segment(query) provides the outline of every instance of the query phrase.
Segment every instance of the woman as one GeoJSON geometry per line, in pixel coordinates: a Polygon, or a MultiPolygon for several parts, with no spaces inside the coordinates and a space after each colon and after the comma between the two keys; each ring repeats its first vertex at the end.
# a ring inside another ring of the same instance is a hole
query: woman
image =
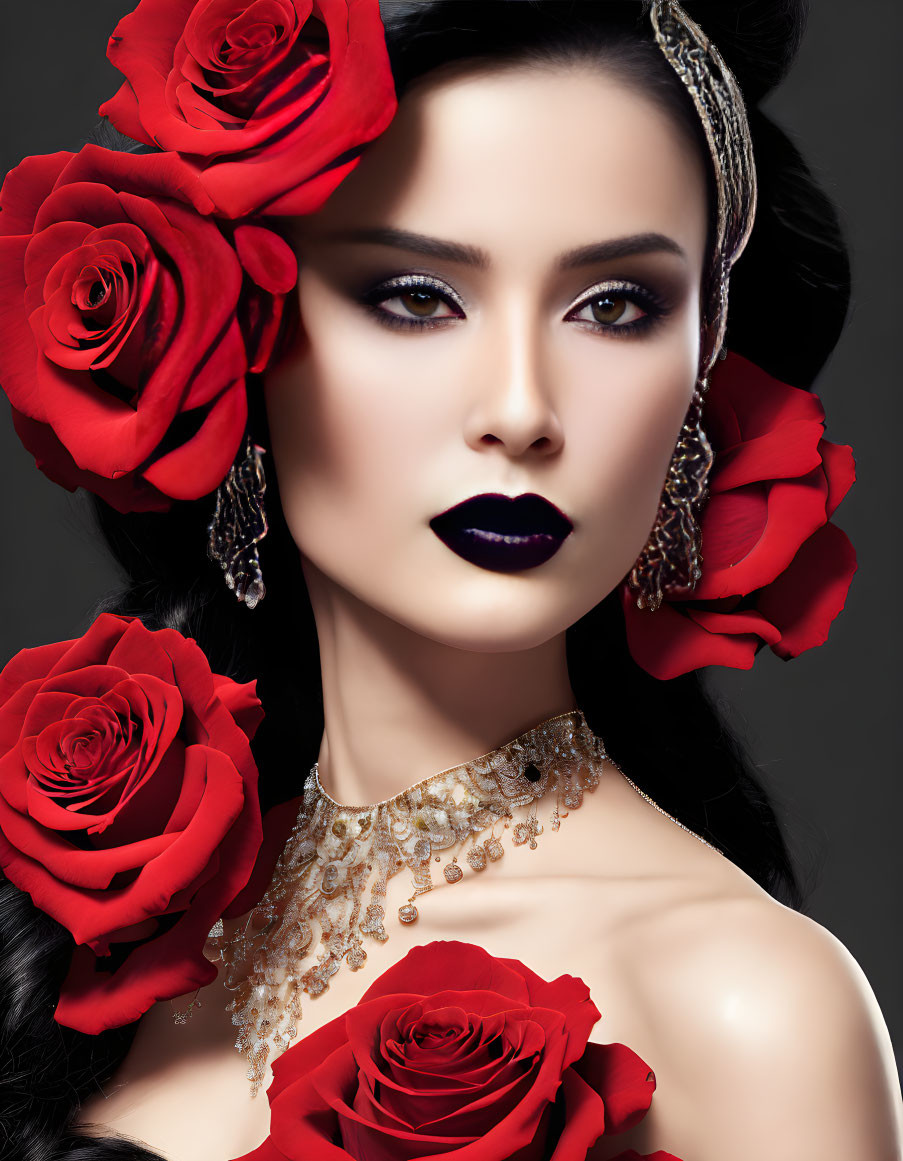
{"type": "MultiPolygon", "coordinates": [[[[367,909],[316,914],[325,953],[334,923],[342,964],[301,995],[300,1037],[312,1037],[355,1008],[377,975],[414,949],[444,939],[475,945],[544,977],[580,976],[605,1015],[590,1041],[627,1044],[656,1074],[648,1115],[604,1134],[589,1155],[608,1159],[629,1151],[712,1158],[898,1157],[901,1108],[889,1042],[868,984],[837,940],[790,908],[800,899],[768,800],[700,692],[696,670],[707,663],[746,664],[764,640],[786,656],[817,642],[777,577],[753,613],[732,592],[705,590],[706,561],[711,575],[743,566],[744,556],[719,557],[717,529],[698,557],[693,523],[710,474],[703,396],[771,399],[778,390],[753,364],[807,388],[836,337],[823,327],[787,336],[761,328],[759,295],[778,267],[801,300],[808,293],[842,317],[832,248],[803,239],[766,199],[753,226],[754,178],[739,106],[706,116],[691,100],[675,44],[636,4],[388,4],[383,13],[398,112],[368,74],[360,156],[306,174],[269,164],[266,144],[244,158],[244,179],[201,161],[192,134],[209,113],[180,51],[195,51],[202,20],[176,29],[177,60],[194,85],[171,140],[149,105],[141,68],[141,10],[122,23],[110,55],[128,78],[107,111],[116,127],[192,158],[201,183],[161,160],[206,223],[209,216],[233,223],[242,286],[255,287],[234,309],[245,337],[240,360],[230,313],[198,321],[193,336],[245,392],[241,371],[264,374],[248,393],[248,433],[211,525],[212,551],[247,604],[242,610],[203,559],[211,494],[221,476],[213,409],[186,431],[168,416],[159,459],[139,455],[140,470],[86,469],[87,450],[71,466],[18,392],[9,361],[4,379],[19,430],[50,476],[99,494],[98,512],[132,585],[108,610],[198,639],[215,674],[254,679],[267,717],[254,739],[262,806],[290,804],[268,816],[281,847],[312,761],[299,844],[315,831],[317,903],[323,897],[367,909]],[[453,845],[430,813],[426,854],[365,837],[378,803],[525,736],[536,757],[517,781],[507,816],[494,798],[453,845]],[[560,729],[581,753],[571,777],[587,794],[553,798],[560,729]],[[274,302],[290,292],[283,232],[300,266],[278,346],[274,302]],[[695,493],[670,494],[669,524],[649,549],[664,478],[695,493]],[[350,873],[371,856],[383,889],[368,896],[350,873]],[[725,272],[737,259],[723,368],[725,272]],[[265,499],[254,444],[268,448],[265,499]],[[361,827],[354,850],[344,845],[347,819],[361,827]],[[794,273],[805,262],[817,274],[815,290],[794,273]],[[578,705],[606,750],[592,749],[578,705]]],[[[216,981],[145,1007],[139,1028],[66,1033],[51,1083],[67,1090],[65,1102],[20,1104],[21,1137],[32,1154],[61,1131],[70,1156],[240,1157],[268,1138],[271,1110],[250,1098],[232,1013],[243,1037],[261,1016],[247,1001],[245,984],[273,997],[265,963],[240,942],[247,916],[267,885],[248,870],[207,953],[228,963],[216,981]]],[[[10,1014],[38,1040],[72,951],[67,933],[28,902],[20,859],[6,855],[30,991],[10,1014]]],[[[110,307],[104,357],[91,374],[141,414],[128,373],[151,395],[167,353],[156,362],[153,330],[138,345],[110,307]]],[[[737,19],[728,5],[700,15],[752,105],[778,80],[750,29],[726,43],[737,19]]],[[[763,190],[779,190],[795,165],[784,142],[760,113],[752,116],[752,145],[763,190]]],[[[121,270],[104,250],[79,284],[81,318],[104,309],[121,270]]],[[[111,163],[90,154],[44,177],[57,202],[111,163]]],[[[822,528],[844,489],[843,452],[820,445],[822,528]]],[[[82,339],[44,282],[48,340],[82,339]]],[[[221,272],[228,301],[235,264],[202,225],[205,260],[221,272]]],[[[757,36],[792,30],[786,5],[762,5],[757,36]]],[[[330,1143],[337,1156],[391,1156],[349,1132],[330,1143]]],[[[39,1086],[43,1063],[26,1035],[15,1067],[39,1086]]],[[[321,32],[308,30],[305,91],[316,91],[321,32]]],[[[206,407],[213,375],[191,366],[189,391],[206,407]]],[[[67,1003],[76,1008],[95,981],[92,968],[67,1003]]],[[[241,69],[266,38],[241,40],[241,69]]],[[[158,241],[156,211],[142,209],[142,227],[158,241]]],[[[147,302],[168,294],[164,262],[147,302]]]]}

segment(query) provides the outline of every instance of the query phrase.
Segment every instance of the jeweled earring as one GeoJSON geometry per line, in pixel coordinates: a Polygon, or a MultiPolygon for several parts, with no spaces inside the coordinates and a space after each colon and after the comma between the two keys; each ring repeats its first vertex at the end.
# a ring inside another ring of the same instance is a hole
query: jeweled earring
{"type": "Polygon", "coordinates": [[[219,563],[223,569],[227,585],[248,608],[254,608],[266,594],[259,561],[258,544],[266,536],[268,528],[264,505],[266,483],[262,460],[264,449],[255,444],[246,436],[243,449],[217,491],[215,512],[208,527],[208,556],[219,563]]]}
{"type": "Polygon", "coordinates": [[[647,543],[629,576],[629,586],[638,591],[637,607],[656,611],[662,603],[664,589],[669,586],[694,589],[701,576],[701,533],[696,518],[709,496],[707,482],[715,456],[701,423],[703,400],[709,385],[707,376],[698,383],[672,458],[655,523],[647,543]]]}

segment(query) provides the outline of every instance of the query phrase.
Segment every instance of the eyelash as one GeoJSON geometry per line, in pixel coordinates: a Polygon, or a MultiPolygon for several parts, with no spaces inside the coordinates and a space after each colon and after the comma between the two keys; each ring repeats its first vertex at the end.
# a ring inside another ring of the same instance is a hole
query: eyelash
{"type": "MultiPolygon", "coordinates": [[[[398,330],[425,330],[443,326],[463,318],[464,306],[460,298],[445,284],[426,275],[407,274],[382,282],[362,295],[362,303],[381,325],[398,330]],[[428,290],[449,308],[462,312],[457,315],[445,315],[437,318],[404,316],[381,309],[381,304],[412,290],[428,290]]],[[[587,320],[573,320],[596,332],[623,338],[649,331],[668,313],[668,306],[657,294],[636,284],[612,281],[592,286],[565,314],[565,322],[598,299],[608,295],[633,303],[645,312],[641,318],[625,324],[604,324],[587,320]]]]}

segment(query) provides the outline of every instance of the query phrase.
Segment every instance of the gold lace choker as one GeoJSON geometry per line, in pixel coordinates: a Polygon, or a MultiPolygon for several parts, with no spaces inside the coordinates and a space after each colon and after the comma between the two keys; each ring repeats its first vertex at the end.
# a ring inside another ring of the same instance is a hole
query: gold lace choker
{"type": "MultiPolygon", "coordinates": [[[[578,709],[549,719],[492,752],[434,775],[391,799],[364,808],[337,804],[321,787],[316,763],[306,781],[298,816],[265,895],[237,931],[227,936],[220,920],[211,932],[208,948],[225,966],[225,986],[234,994],[227,1008],[239,1030],[235,1045],[248,1060],[253,1097],[260,1089],[271,1047],[283,1052],[296,1037],[303,993],[319,996],[342,964],[359,971],[368,959],[364,941],[386,942],[386,888],[389,879],[406,868],[412,873],[413,895],[397,909],[397,922],[413,925],[419,917],[415,901],[433,889],[432,862],[442,862],[441,851],[455,852],[441,869],[446,883],[455,884],[466,875],[458,856],[477,875],[506,853],[496,825],[510,830],[513,845],[535,848],[544,828],[537,818],[537,802],[547,795],[555,804],[549,819],[552,830],[599,785],[601,762],[612,761],[578,709]],[[514,823],[513,807],[531,805],[527,820],[514,823]],[[363,902],[369,884],[369,903],[363,902]]],[[[174,1018],[184,1023],[198,999],[174,1018]]],[[[630,779],[625,779],[640,795],[661,811],[630,779]]]]}

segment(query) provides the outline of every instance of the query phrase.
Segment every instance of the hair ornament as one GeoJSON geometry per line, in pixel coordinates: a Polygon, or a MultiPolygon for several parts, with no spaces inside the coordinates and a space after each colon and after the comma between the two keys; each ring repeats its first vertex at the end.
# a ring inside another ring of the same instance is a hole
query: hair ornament
{"type": "Polygon", "coordinates": [[[709,144],[715,173],[718,203],[717,212],[717,231],[712,269],[709,274],[709,291],[705,323],[714,329],[701,372],[703,377],[710,371],[724,344],[727,320],[729,280],[732,267],[745,248],[753,228],[757,204],[757,181],[751,135],[743,96],[737,81],[715,45],[675,0],[652,0],[651,19],[657,44],[691,96],[709,144]]]}

